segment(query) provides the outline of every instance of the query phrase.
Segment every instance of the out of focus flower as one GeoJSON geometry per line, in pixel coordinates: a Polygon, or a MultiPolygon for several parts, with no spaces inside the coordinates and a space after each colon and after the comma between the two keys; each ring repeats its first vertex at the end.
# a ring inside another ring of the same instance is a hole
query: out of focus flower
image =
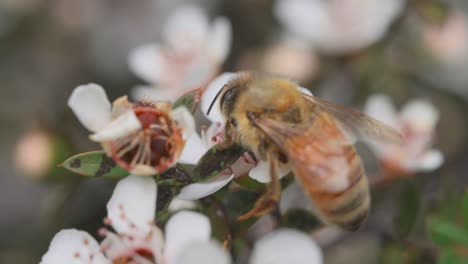
{"type": "MultiPolygon", "coordinates": [[[[196,263],[211,264],[228,264],[232,263],[229,255],[219,244],[211,239],[211,226],[207,217],[198,213],[187,211],[181,211],[172,216],[166,225],[164,234],[154,223],[156,207],[157,187],[153,179],[136,176],[130,176],[118,183],[110,200],[107,205],[108,217],[105,222],[111,225],[117,233],[113,233],[105,229],[100,232],[106,237],[100,245],[92,236],[85,232],[72,229],[62,230],[54,237],[48,250],[42,258],[41,264],[84,263],[98,264],[115,263],[125,263],[148,264],[154,263],[175,264],[196,263]]],[[[296,231],[285,229],[280,229],[265,236],[256,243],[251,256],[250,264],[277,263],[285,263],[288,259],[292,263],[303,264],[316,264],[322,263],[322,252],[311,237],[296,231]]]]}
{"type": "Polygon", "coordinates": [[[91,140],[101,143],[107,154],[113,158],[115,162],[133,174],[142,175],[152,175],[162,172],[171,167],[177,162],[195,164],[201,154],[192,149],[184,148],[184,145],[192,145],[191,141],[199,138],[194,131],[195,127],[193,118],[186,108],[182,107],[172,110],[170,103],[155,103],[147,101],[140,101],[136,103],[129,103],[126,96],[119,98],[111,105],[103,88],[95,84],[78,86],[73,92],[68,101],[69,106],[84,126],[95,134],[90,135],[91,140]]]}
{"type": "Polygon", "coordinates": [[[217,242],[211,240],[211,227],[208,218],[198,213],[187,211],[180,212],[172,216],[166,225],[164,234],[154,223],[156,207],[157,187],[153,179],[135,176],[130,176],[118,183],[110,200],[107,205],[108,217],[105,221],[113,227],[117,234],[105,230],[101,231],[105,238],[100,245],[86,232],[78,231],[73,229],[63,230],[56,235],[52,241],[48,251],[42,258],[41,264],[83,263],[134,263],[141,264],[162,263],[169,264],[200,263],[227,264],[231,262],[229,256],[217,242]]]}
{"type": "MultiPolygon", "coordinates": [[[[185,200],[195,200],[209,195],[217,191],[226,185],[232,180],[237,177],[243,176],[247,174],[252,178],[262,183],[266,183],[270,182],[271,176],[269,164],[265,161],[257,159],[258,155],[251,152],[245,152],[232,166],[218,175],[208,181],[190,184],[184,187],[178,197],[185,200]]],[[[206,116],[212,123],[210,127],[201,131],[202,147],[205,152],[216,144],[223,142],[224,138],[224,132],[225,120],[221,112],[218,99],[214,104],[210,112],[206,116]]],[[[223,73],[209,84],[201,98],[200,104],[203,113],[207,113],[212,102],[218,93],[231,79],[235,78],[239,74],[231,73],[223,73]]],[[[286,164],[280,164],[278,171],[278,177],[281,178],[287,175],[291,171],[286,164]]],[[[310,94],[309,91],[303,88],[299,88],[301,92],[310,94]]]]}
{"type": "Polygon", "coordinates": [[[159,101],[174,101],[188,91],[206,86],[216,75],[227,56],[230,48],[231,38],[231,29],[229,21],[223,17],[217,17],[210,23],[208,17],[200,8],[190,5],[183,5],[170,15],[163,29],[162,44],[147,44],[136,49],[129,56],[130,69],[143,80],[147,81],[151,85],[135,87],[133,94],[137,99],[146,98],[159,101]]]}
{"type": "Polygon", "coordinates": [[[468,19],[464,13],[455,10],[446,20],[442,25],[431,24],[426,25],[423,30],[423,42],[425,46],[432,55],[443,62],[454,64],[461,63],[459,62],[466,63],[468,60],[468,19]]]}
{"type": "Polygon", "coordinates": [[[250,264],[280,264],[284,263],[305,264],[318,264],[323,263],[323,258],[321,250],[311,237],[298,231],[287,229],[280,229],[266,235],[258,241],[255,244],[250,260],[250,264]]]}
{"type": "Polygon", "coordinates": [[[319,65],[319,61],[314,51],[306,44],[304,42],[291,39],[286,39],[279,42],[267,49],[262,61],[261,66],[262,71],[289,77],[297,81],[303,81],[309,79],[317,73],[319,65]]]}
{"type": "Polygon", "coordinates": [[[63,230],[56,234],[50,244],[49,249],[42,258],[41,264],[51,264],[74,263],[79,264],[83,263],[96,264],[102,264],[113,263],[108,259],[107,259],[101,251],[98,243],[92,236],[85,232],[74,229],[66,229],[68,230],[63,230]]]}
{"type": "Polygon", "coordinates": [[[384,36],[390,25],[402,10],[405,4],[406,0],[389,0],[385,1],[375,0],[336,0],[332,1],[324,0],[277,0],[274,11],[281,24],[285,26],[287,30],[298,37],[310,42],[313,46],[323,52],[334,54],[343,54],[359,50],[367,47],[373,44],[379,40],[384,36]]]}
{"type": "Polygon", "coordinates": [[[381,162],[389,171],[406,174],[415,173],[421,171],[425,172],[434,170],[440,167],[444,160],[443,154],[438,149],[432,149],[435,133],[435,128],[439,118],[439,112],[430,102],[420,99],[411,101],[404,106],[402,110],[398,113],[389,97],[384,95],[374,95],[369,98],[365,107],[365,113],[395,128],[402,134],[404,142],[399,145],[375,143],[371,144],[381,162]]]}
{"type": "Polygon", "coordinates": [[[86,0],[77,1],[69,0],[55,0],[52,6],[52,15],[57,21],[59,25],[68,31],[73,32],[77,32],[91,28],[95,24],[97,20],[103,13],[103,9],[104,9],[102,1],[86,0]]]}
{"type": "Polygon", "coordinates": [[[16,145],[14,160],[16,168],[23,174],[35,179],[39,178],[48,172],[53,165],[54,153],[54,144],[51,135],[44,131],[40,130],[32,130],[21,136],[16,145]]]}

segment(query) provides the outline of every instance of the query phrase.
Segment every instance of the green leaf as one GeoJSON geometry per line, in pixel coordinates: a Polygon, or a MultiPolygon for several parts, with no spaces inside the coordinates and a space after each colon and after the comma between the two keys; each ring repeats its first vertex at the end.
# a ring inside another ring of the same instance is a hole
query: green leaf
{"type": "Polygon", "coordinates": [[[197,105],[197,97],[199,94],[199,89],[197,89],[184,94],[183,96],[176,100],[176,101],[173,105],[173,109],[175,109],[182,106],[185,106],[189,111],[194,112],[195,109],[197,105]]]}
{"type": "Polygon", "coordinates": [[[229,167],[236,162],[239,157],[245,152],[244,148],[240,146],[235,144],[227,148],[217,144],[210,149],[204,154],[195,167],[193,171],[195,181],[201,181],[209,179],[217,175],[229,167]]]}
{"type": "Polygon", "coordinates": [[[463,257],[457,255],[455,251],[456,250],[454,250],[450,248],[446,248],[448,249],[444,249],[439,255],[437,260],[437,264],[460,264],[467,263],[466,260],[467,262],[466,258],[465,260],[462,259],[463,257]]]}
{"type": "Polygon", "coordinates": [[[261,195],[261,194],[245,190],[246,189],[239,189],[230,191],[225,195],[223,204],[225,204],[226,213],[228,217],[231,224],[233,239],[242,236],[252,225],[256,223],[258,219],[254,218],[248,220],[243,222],[237,221],[238,217],[246,213],[251,210],[255,203],[261,195]]]}
{"type": "Polygon", "coordinates": [[[468,231],[468,190],[466,190],[462,200],[462,204],[461,211],[462,219],[465,231],[468,231]]]}
{"type": "Polygon", "coordinates": [[[437,217],[430,218],[428,223],[428,227],[432,240],[437,244],[441,246],[448,246],[458,244],[468,245],[468,231],[460,227],[453,223],[437,217]]]}
{"type": "Polygon", "coordinates": [[[222,204],[216,198],[212,197],[206,197],[203,202],[206,204],[207,203],[210,205],[203,211],[209,218],[211,223],[213,236],[226,245],[230,244],[232,239],[229,220],[224,209],[222,204]]]}
{"type": "Polygon", "coordinates": [[[241,186],[246,189],[258,192],[259,191],[264,192],[266,188],[266,185],[255,180],[247,175],[243,175],[245,176],[237,177],[234,180],[234,181],[241,186]]]}
{"type": "Polygon", "coordinates": [[[158,188],[157,209],[158,212],[165,211],[174,197],[178,194],[182,188],[189,184],[193,182],[191,178],[187,172],[183,169],[181,165],[177,164],[177,165],[156,176],[156,179],[158,184],[158,188]]]}
{"type": "Polygon", "coordinates": [[[381,263],[384,264],[405,264],[414,263],[413,258],[413,256],[411,256],[415,253],[410,249],[406,248],[401,245],[394,243],[391,244],[387,246],[386,246],[382,255],[382,259],[381,263]]]}
{"type": "Polygon", "coordinates": [[[416,184],[411,182],[412,183],[408,183],[402,191],[399,198],[399,211],[395,218],[395,227],[396,231],[400,236],[404,237],[408,236],[415,226],[420,210],[421,194],[420,190],[416,184]]]}
{"type": "Polygon", "coordinates": [[[68,170],[83,176],[94,177],[117,178],[121,178],[129,175],[129,172],[118,166],[111,158],[106,155],[104,151],[92,151],[79,154],[69,158],[63,162],[60,166],[68,170]]]}

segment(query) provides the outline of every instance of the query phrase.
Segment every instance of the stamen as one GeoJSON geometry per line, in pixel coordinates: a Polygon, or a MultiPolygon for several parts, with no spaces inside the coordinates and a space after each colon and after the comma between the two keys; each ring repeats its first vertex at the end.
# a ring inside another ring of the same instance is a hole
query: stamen
{"type": "Polygon", "coordinates": [[[117,156],[121,158],[124,155],[133,149],[139,142],[139,137],[134,137],[128,145],[122,149],[117,153],[117,156]]]}
{"type": "Polygon", "coordinates": [[[138,145],[137,151],[132,160],[130,164],[132,167],[136,166],[137,163],[140,164],[139,162],[143,153],[144,147],[144,142],[142,142],[140,141],[138,145]]]}
{"type": "Polygon", "coordinates": [[[102,237],[106,237],[108,235],[109,231],[108,229],[103,227],[104,228],[100,228],[98,231],[98,235],[102,237]]]}

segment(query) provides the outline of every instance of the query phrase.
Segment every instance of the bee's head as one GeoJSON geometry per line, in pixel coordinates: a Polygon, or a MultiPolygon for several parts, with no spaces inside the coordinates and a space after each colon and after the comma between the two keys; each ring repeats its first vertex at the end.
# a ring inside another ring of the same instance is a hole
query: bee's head
{"type": "Polygon", "coordinates": [[[206,114],[208,115],[218,99],[220,100],[219,105],[222,113],[225,117],[229,117],[234,109],[234,105],[238,96],[240,91],[249,83],[252,77],[252,73],[240,73],[235,77],[224,85],[218,92],[211,103],[206,114]]]}

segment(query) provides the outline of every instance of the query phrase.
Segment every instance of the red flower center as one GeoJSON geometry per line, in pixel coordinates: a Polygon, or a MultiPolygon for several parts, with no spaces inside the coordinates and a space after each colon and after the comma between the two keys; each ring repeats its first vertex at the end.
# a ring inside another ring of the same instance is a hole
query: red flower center
{"type": "Polygon", "coordinates": [[[130,171],[138,165],[145,165],[154,168],[157,172],[161,172],[173,166],[175,163],[183,147],[184,143],[181,130],[165,111],[150,103],[139,103],[134,108],[135,113],[139,120],[142,126],[141,130],[121,139],[111,142],[111,150],[112,156],[116,163],[125,169],[130,171]]]}

